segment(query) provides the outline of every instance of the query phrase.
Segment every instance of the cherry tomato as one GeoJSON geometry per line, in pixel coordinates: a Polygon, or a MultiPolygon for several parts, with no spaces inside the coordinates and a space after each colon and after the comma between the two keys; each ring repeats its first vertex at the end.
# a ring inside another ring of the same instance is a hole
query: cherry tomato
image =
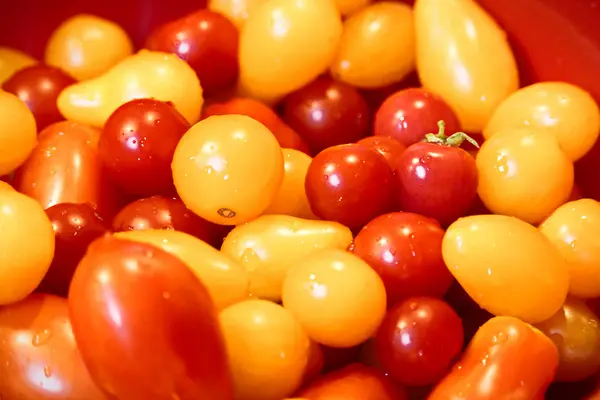
{"type": "Polygon", "coordinates": [[[435,388],[427,400],[490,400],[503,399],[520,400],[543,399],[543,394],[553,378],[558,365],[558,353],[552,341],[537,329],[515,317],[495,317],[484,324],[478,331],[461,359],[452,370],[435,388]]]}
{"type": "Polygon", "coordinates": [[[323,372],[325,373],[340,369],[348,365],[359,361],[359,359],[361,352],[362,344],[357,345],[357,346],[341,348],[326,346],[321,344],[320,347],[323,357],[323,372]]]}
{"type": "Polygon", "coordinates": [[[55,236],[55,253],[51,266],[37,290],[66,297],[73,274],[79,262],[84,255],[91,242],[108,232],[108,226],[102,218],[90,204],[60,203],[45,210],[54,230],[55,236]]]}
{"type": "Polygon", "coordinates": [[[400,206],[404,211],[417,213],[438,220],[443,226],[447,226],[468,211],[476,197],[478,180],[475,159],[468,153],[459,147],[466,134],[456,133],[448,137],[444,133],[444,123],[440,121],[440,131],[437,135],[433,134],[428,135],[425,142],[416,143],[410,146],[397,161],[395,168],[400,206]]]}
{"type": "Polygon", "coordinates": [[[234,84],[238,76],[239,69],[238,64],[238,31],[235,25],[225,16],[211,10],[200,10],[160,26],[151,33],[146,42],[145,47],[151,50],[174,53],[187,62],[196,72],[204,90],[207,95],[213,94],[234,84]]]}
{"type": "Polygon", "coordinates": [[[461,319],[464,331],[465,343],[469,343],[481,325],[488,321],[493,315],[479,306],[460,285],[457,281],[454,281],[444,298],[445,301],[454,309],[461,319]]]}
{"type": "Polygon", "coordinates": [[[208,0],[208,9],[221,14],[225,16],[235,24],[240,30],[251,13],[259,6],[267,0],[208,0]]]}
{"type": "Polygon", "coordinates": [[[453,278],[443,261],[442,252],[442,240],[444,236],[444,231],[436,221],[420,215],[404,212],[397,212],[383,215],[376,218],[363,227],[356,237],[351,248],[353,253],[359,256],[371,266],[379,275],[382,279],[386,288],[388,308],[404,298],[414,296],[427,296],[442,297],[451,285],[453,278]]]}
{"type": "Polygon", "coordinates": [[[183,116],[174,108],[172,104],[151,99],[140,99],[128,102],[121,106],[108,118],[100,136],[98,148],[101,157],[113,181],[119,185],[125,192],[136,195],[149,196],[173,191],[173,180],[170,166],[176,146],[183,135],[191,126],[183,116]]]}
{"type": "Polygon", "coordinates": [[[532,323],[540,322],[550,317],[557,312],[565,300],[568,289],[568,266],[557,249],[534,227],[516,218],[499,215],[481,215],[462,218],[451,225],[447,230],[442,243],[442,252],[444,260],[450,271],[465,290],[481,307],[496,315],[511,315],[532,323]]]}
{"type": "Polygon", "coordinates": [[[237,225],[251,220],[262,214],[272,202],[280,188],[284,174],[284,163],[281,148],[271,133],[264,125],[249,117],[240,115],[211,116],[194,125],[183,137],[176,148],[172,164],[174,183],[179,195],[188,208],[201,217],[209,221],[224,225],[237,225]]]}
{"type": "Polygon", "coordinates": [[[59,93],[66,87],[76,82],[73,78],[65,73],[60,69],[42,64],[37,64],[20,70],[16,73],[1,86],[6,91],[14,94],[26,104],[33,114],[35,118],[38,131],[40,131],[49,125],[56,122],[64,120],[58,109],[56,103],[59,93]]]}
{"type": "Polygon", "coordinates": [[[306,194],[313,212],[320,218],[339,222],[354,230],[359,229],[376,216],[391,211],[394,205],[393,173],[384,157],[378,152],[367,146],[355,144],[333,146],[318,154],[311,163],[308,169],[305,182],[306,194]]]}
{"type": "Polygon", "coordinates": [[[219,316],[221,328],[224,334],[235,391],[235,398],[241,400],[279,400],[293,394],[300,386],[310,355],[311,343],[303,329],[291,312],[272,302],[261,300],[249,300],[229,307],[222,311],[219,316]]]}
{"type": "Polygon", "coordinates": [[[0,85],[10,78],[13,74],[22,69],[37,63],[37,60],[36,60],[27,54],[16,49],[2,46],[0,46],[0,85]]]}
{"type": "Polygon", "coordinates": [[[385,288],[380,278],[364,261],[350,253],[337,249],[326,249],[311,254],[296,262],[289,271],[283,283],[282,295],[283,305],[295,315],[311,339],[323,344],[334,347],[353,347],[365,341],[375,333],[385,314],[386,304],[385,288]]]}
{"type": "Polygon", "coordinates": [[[363,8],[373,1],[371,0],[334,0],[338,9],[342,15],[348,15],[352,14],[362,8],[363,8]]]}
{"type": "Polygon", "coordinates": [[[556,140],[543,132],[525,129],[500,132],[484,142],[476,157],[477,170],[479,175],[478,193],[485,206],[494,213],[513,216],[533,224],[540,223],[558,207],[568,200],[574,183],[574,167],[568,157],[560,148],[556,140]]]}
{"type": "Polygon", "coordinates": [[[16,96],[10,93],[0,90],[0,144],[0,175],[6,175],[12,172],[24,162],[33,150],[36,145],[37,139],[36,123],[33,115],[24,103],[16,96]]]}
{"type": "Polygon", "coordinates": [[[600,109],[589,93],[578,87],[564,82],[542,82],[528,86],[517,91],[504,100],[496,109],[487,124],[483,132],[484,136],[488,139],[498,132],[512,129],[527,128],[544,131],[554,137],[563,151],[574,161],[584,156],[594,145],[600,131],[600,109]]]}
{"type": "Polygon", "coordinates": [[[570,280],[569,285],[569,293],[580,298],[589,298],[600,297],[600,245],[600,203],[591,199],[582,199],[566,203],[558,208],[540,225],[539,229],[552,243],[558,250],[567,262],[569,269],[570,280]]]}
{"type": "Polygon", "coordinates": [[[2,381],[0,388],[0,395],[3,399],[34,400],[83,399],[90,400],[104,400],[105,398],[93,382],[84,364],[74,339],[69,318],[67,300],[52,295],[42,294],[34,294],[20,302],[0,308],[0,357],[3,361],[0,365],[0,374],[2,381]]]}
{"type": "Polygon", "coordinates": [[[373,134],[377,136],[391,137],[408,146],[423,140],[426,134],[438,131],[438,121],[444,120],[446,132],[452,134],[460,131],[460,124],[455,113],[441,97],[425,89],[419,88],[408,88],[394,93],[385,99],[375,114],[373,134]]]}
{"type": "Polygon", "coordinates": [[[435,383],[447,373],[455,359],[461,351],[463,346],[463,329],[461,320],[454,310],[444,301],[428,297],[411,297],[399,303],[388,312],[380,327],[375,339],[377,358],[385,371],[394,379],[406,385],[417,386],[435,383]]]}
{"type": "Polygon", "coordinates": [[[50,65],[58,67],[79,80],[86,80],[97,77],[133,53],[133,46],[126,32],[118,25],[112,21],[88,14],[79,14],[65,20],[52,33],[46,45],[45,54],[45,62],[50,65]]]}
{"type": "Polygon", "coordinates": [[[69,292],[69,308],[75,338],[84,361],[94,381],[110,399],[147,399],[176,397],[180,399],[232,399],[224,345],[213,303],[205,287],[179,259],[151,245],[116,239],[109,236],[93,242],[75,272],[69,292]]]}
{"type": "Polygon", "coordinates": [[[306,86],[294,92],[285,98],[282,105],[284,121],[306,141],[315,155],[328,147],[342,144],[353,143],[368,135],[370,127],[370,111],[366,102],[357,89],[343,83],[334,81],[331,77],[324,76],[319,78],[306,86]]]}
{"type": "Polygon", "coordinates": [[[311,340],[310,339],[310,344],[309,355],[306,367],[303,376],[303,385],[311,382],[320,375],[323,369],[324,365],[324,356],[322,348],[319,344],[311,340]]]}
{"type": "Polygon", "coordinates": [[[424,88],[440,95],[456,113],[463,129],[469,132],[477,132],[482,130],[497,106],[509,95],[519,88],[519,77],[515,60],[505,34],[491,17],[473,0],[419,0],[415,2],[414,13],[417,42],[416,51],[417,69],[424,88]]]}
{"type": "Polygon", "coordinates": [[[365,138],[358,141],[357,144],[365,145],[372,148],[377,151],[385,157],[389,164],[391,168],[394,168],[398,159],[407,148],[400,142],[390,137],[376,136],[370,136],[365,138]]]}

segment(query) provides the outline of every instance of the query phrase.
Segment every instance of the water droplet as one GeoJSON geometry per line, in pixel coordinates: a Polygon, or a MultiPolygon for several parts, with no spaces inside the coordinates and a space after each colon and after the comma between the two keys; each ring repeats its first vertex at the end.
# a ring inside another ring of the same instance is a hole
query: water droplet
{"type": "Polygon", "coordinates": [[[50,378],[52,375],[52,370],[50,366],[46,365],[43,370],[44,370],[44,375],[46,378],[50,378]]]}
{"type": "Polygon", "coordinates": [[[34,336],[32,340],[32,344],[37,347],[42,345],[48,342],[52,335],[52,331],[49,329],[44,329],[43,331],[39,332],[35,335],[34,336]]]}

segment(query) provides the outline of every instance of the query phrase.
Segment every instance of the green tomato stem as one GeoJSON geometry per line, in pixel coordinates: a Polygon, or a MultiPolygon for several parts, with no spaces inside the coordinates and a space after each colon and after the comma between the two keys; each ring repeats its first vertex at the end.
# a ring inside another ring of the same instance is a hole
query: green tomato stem
{"type": "Polygon", "coordinates": [[[458,132],[453,134],[449,137],[445,135],[445,122],[441,120],[438,123],[438,134],[429,133],[425,135],[425,142],[438,144],[451,147],[460,147],[465,140],[477,148],[480,148],[479,144],[472,138],[463,132],[458,132]]]}

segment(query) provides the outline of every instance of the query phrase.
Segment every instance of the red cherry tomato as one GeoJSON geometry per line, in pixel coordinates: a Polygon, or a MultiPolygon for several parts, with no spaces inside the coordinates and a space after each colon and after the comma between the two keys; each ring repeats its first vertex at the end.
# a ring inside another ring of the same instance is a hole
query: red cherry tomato
{"type": "Polygon", "coordinates": [[[447,132],[451,134],[460,131],[460,124],[455,113],[445,101],[437,95],[422,88],[409,88],[397,92],[388,97],[382,104],[375,115],[374,126],[374,135],[391,137],[401,142],[406,146],[422,141],[426,134],[438,131],[437,123],[441,120],[445,121],[447,132]]]}
{"type": "Polygon", "coordinates": [[[380,276],[386,288],[388,308],[404,298],[415,296],[425,296],[442,297],[450,287],[453,279],[443,260],[442,253],[442,242],[444,231],[437,221],[417,214],[402,212],[397,212],[379,216],[365,225],[355,238],[352,248],[352,252],[360,257],[370,265],[380,276]]]}
{"type": "Polygon", "coordinates": [[[390,137],[376,136],[370,136],[365,138],[358,141],[357,144],[361,144],[372,148],[376,150],[384,156],[388,162],[391,168],[394,168],[399,157],[403,154],[406,149],[406,146],[397,140],[390,137]]]}
{"type": "Polygon", "coordinates": [[[394,379],[406,385],[419,386],[435,383],[448,372],[452,363],[462,349],[464,337],[461,319],[451,307],[443,301],[435,298],[425,297],[413,297],[400,302],[388,312],[375,338],[377,358],[385,371],[394,379]]]}
{"type": "Polygon", "coordinates": [[[221,14],[208,10],[201,10],[167,23],[154,30],[148,38],[145,47],[151,50],[174,53],[187,62],[196,72],[206,95],[210,95],[232,86],[235,82],[239,73],[238,56],[239,33],[236,27],[231,21],[221,14]]]}
{"type": "Polygon", "coordinates": [[[109,237],[100,238],[92,244],[76,270],[69,292],[69,309],[72,320],[74,335],[86,365],[93,379],[110,399],[159,399],[175,398],[183,400],[223,400],[232,399],[232,391],[222,338],[214,306],[207,290],[188,267],[177,258],[151,245],[109,237]]]}
{"type": "Polygon", "coordinates": [[[99,140],[99,153],[112,179],[116,183],[127,193],[136,195],[145,196],[174,192],[172,173],[170,167],[175,149],[183,134],[192,126],[175,108],[172,104],[152,99],[137,99],[126,103],[113,112],[106,122],[99,140]]]}
{"type": "Polygon", "coordinates": [[[453,138],[459,138],[454,135],[444,139],[443,128],[440,126],[440,135],[427,136],[434,142],[422,142],[414,144],[405,151],[398,161],[395,167],[400,205],[404,211],[418,213],[438,220],[443,226],[447,226],[468,211],[476,197],[478,180],[475,160],[468,152],[452,144],[453,138]],[[441,140],[441,144],[434,141],[441,140]]]}
{"type": "Polygon", "coordinates": [[[352,229],[359,229],[374,217],[390,211],[393,207],[394,197],[393,182],[394,176],[385,158],[375,150],[366,146],[355,144],[333,146],[318,154],[312,161],[308,169],[305,182],[306,193],[313,213],[322,219],[340,222],[352,229]]]}
{"type": "Polygon", "coordinates": [[[353,143],[364,137],[369,133],[371,116],[368,105],[358,90],[346,84],[335,81],[329,77],[325,76],[317,79],[311,83],[287,96],[283,102],[283,120],[306,140],[314,154],[326,148],[336,145],[353,143]]]}
{"type": "Polygon", "coordinates": [[[50,293],[66,297],[73,274],[79,262],[84,255],[90,243],[108,231],[108,226],[102,218],[90,204],[61,203],[51,207],[46,210],[55,232],[55,250],[53,262],[39,287],[38,291],[50,293]]]}

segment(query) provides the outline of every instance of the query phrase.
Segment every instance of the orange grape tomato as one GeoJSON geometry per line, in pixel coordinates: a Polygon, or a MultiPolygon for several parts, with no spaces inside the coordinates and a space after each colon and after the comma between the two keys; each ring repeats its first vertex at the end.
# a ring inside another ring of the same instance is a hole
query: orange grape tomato
{"type": "Polygon", "coordinates": [[[57,100],[57,104],[60,112],[67,120],[84,123],[98,127],[102,127],[110,115],[122,105],[134,99],[145,98],[171,102],[180,113],[192,124],[199,120],[203,103],[203,91],[197,76],[193,69],[189,65],[174,54],[146,50],[142,50],[134,55],[127,57],[109,69],[94,78],[71,85],[61,92],[57,100]]]}
{"type": "Polygon", "coordinates": [[[440,95],[454,110],[458,116],[463,129],[474,132],[482,131],[497,106],[509,95],[519,88],[519,77],[515,60],[505,34],[493,19],[473,0],[416,0],[414,8],[416,35],[416,44],[417,69],[421,82],[425,88],[440,95]]]}
{"type": "Polygon", "coordinates": [[[284,307],[290,310],[298,319],[311,339],[327,346],[345,348],[352,347],[362,343],[374,335],[384,317],[386,309],[386,297],[384,285],[375,271],[365,262],[355,255],[340,249],[326,249],[311,254],[296,262],[290,269],[283,283],[282,298],[284,307]]]}
{"type": "Polygon", "coordinates": [[[571,160],[576,161],[585,155],[595,143],[600,131],[600,109],[589,93],[579,87],[563,82],[541,82],[523,88],[515,92],[505,99],[496,109],[483,131],[484,138],[488,139],[498,132],[510,129],[529,128],[536,130],[540,129],[555,137],[561,147],[571,160]]]}
{"type": "Polygon", "coordinates": [[[560,148],[555,138],[538,130],[517,129],[500,132],[483,143],[476,157],[476,163],[479,176],[478,193],[486,208],[494,213],[513,216],[533,224],[540,223],[558,207],[568,200],[574,184],[574,168],[570,159],[560,148]]]}
{"type": "Polygon", "coordinates": [[[332,248],[344,250],[352,243],[352,233],[348,228],[336,222],[307,220],[284,215],[264,215],[250,222],[234,228],[224,240],[221,251],[241,263],[249,273],[250,279],[249,293],[253,296],[277,301],[281,299],[282,284],[291,266],[318,250],[332,248]]]}
{"type": "Polygon", "coordinates": [[[239,115],[212,116],[197,123],[184,134],[175,151],[172,163],[173,179],[177,192],[188,208],[201,217],[211,222],[223,225],[237,225],[251,220],[262,214],[272,202],[279,190],[284,177],[284,161],[280,146],[271,132],[263,125],[250,117],[239,115]]]}
{"type": "Polygon", "coordinates": [[[216,307],[220,309],[246,299],[248,295],[249,277],[245,269],[242,265],[198,238],[179,231],[160,229],[149,229],[147,230],[138,230],[114,233],[115,237],[153,245],[177,257],[186,264],[206,287],[214,302],[216,307]]]}
{"type": "Polygon", "coordinates": [[[570,278],[569,293],[580,298],[591,298],[600,297],[600,203],[591,199],[582,199],[566,203],[557,209],[540,225],[539,229],[552,243],[558,250],[567,262],[570,278]]]}
{"type": "Polygon", "coordinates": [[[48,270],[53,259],[55,246],[54,230],[50,221],[41,205],[33,199],[14,190],[0,190],[0,225],[2,229],[0,233],[0,305],[4,305],[16,302],[23,299],[36,289],[48,270]]]}
{"type": "Polygon", "coordinates": [[[476,301],[480,306],[493,314],[514,316],[532,323],[540,322],[552,316],[562,305],[566,297],[568,289],[568,267],[560,254],[544,236],[534,227],[516,218],[499,215],[478,215],[463,218],[453,223],[447,230],[442,243],[443,258],[450,271],[472,299],[476,301]]]}
{"type": "Polygon", "coordinates": [[[501,399],[522,400],[541,400],[546,389],[553,379],[558,363],[558,353],[553,343],[541,331],[514,317],[494,317],[480,327],[462,357],[448,375],[440,382],[429,396],[427,400],[497,400],[501,399]]]}
{"type": "Polygon", "coordinates": [[[352,14],[369,5],[373,0],[335,0],[335,3],[340,13],[345,16],[352,14]]]}
{"type": "Polygon", "coordinates": [[[574,298],[569,298],[556,314],[549,319],[535,325],[554,342],[558,350],[560,358],[559,365],[555,380],[562,381],[580,381],[596,373],[600,368],[600,328],[596,314],[582,301],[574,298]]]}
{"type": "Polygon", "coordinates": [[[10,186],[12,185],[8,183],[3,181],[0,181],[0,190],[14,190],[13,186],[10,186]]]}
{"type": "Polygon", "coordinates": [[[33,115],[26,105],[16,96],[0,89],[0,175],[5,175],[11,173],[18,167],[25,162],[27,158],[33,150],[37,142],[37,134],[36,123],[33,115]]]}
{"type": "Polygon", "coordinates": [[[292,313],[281,306],[265,300],[249,300],[228,307],[219,314],[220,324],[225,340],[234,387],[236,400],[279,400],[293,394],[301,384],[311,351],[311,342],[301,326],[292,313]]]}
{"type": "Polygon", "coordinates": [[[265,212],[265,214],[280,214],[309,219],[318,219],[312,212],[306,195],[305,186],[305,178],[312,158],[299,150],[291,149],[282,149],[284,161],[284,175],[282,183],[277,194],[270,205],[265,212]]]}
{"type": "Polygon", "coordinates": [[[380,2],[369,6],[355,13],[344,22],[343,33],[336,55],[331,67],[331,73],[336,79],[357,87],[369,89],[384,87],[402,81],[415,67],[415,37],[412,7],[402,3],[380,2]]]}
{"type": "Polygon", "coordinates": [[[239,60],[240,64],[240,91],[246,95],[269,103],[304,86],[316,78],[328,68],[331,63],[342,32],[341,16],[332,0],[306,0],[300,1],[278,0],[270,0],[253,11],[246,22],[240,36],[239,60]]]}
{"type": "Polygon", "coordinates": [[[125,30],[115,23],[106,19],[86,14],[79,14],[63,21],[61,25],[51,34],[45,49],[45,63],[60,68],[79,81],[93,78],[103,73],[133,53],[133,45],[125,30]]]}
{"type": "Polygon", "coordinates": [[[208,9],[212,11],[217,12],[225,16],[230,20],[241,30],[249,16],[256,8],[266,2],[266,0],[208,0],[208,9]]]}
{"type": "Polygon", "coordinates": [[[37,60],[27,54],[22,52],[19,50],[7,47],[0,46],[0,86],[15,73],[22,69],[37,63],[37,60]]]}

